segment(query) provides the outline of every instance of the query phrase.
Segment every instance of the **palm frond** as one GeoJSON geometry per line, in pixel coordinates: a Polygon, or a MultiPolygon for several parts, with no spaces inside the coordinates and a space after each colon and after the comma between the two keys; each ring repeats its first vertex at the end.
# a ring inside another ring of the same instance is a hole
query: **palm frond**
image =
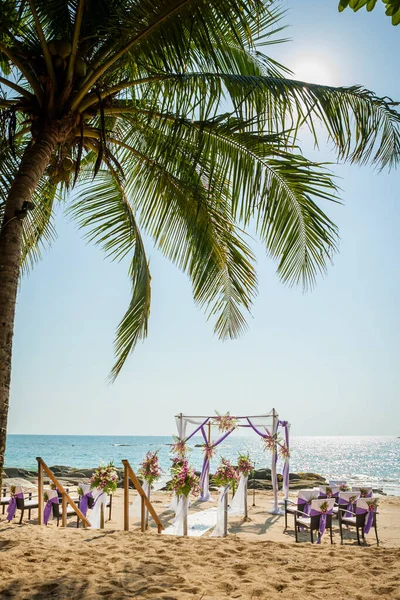
{"type": "Polygon", "coordinates": [[[116,378],[128,356],[138,342],[147,336],[148,320],[150,311],[151,291],[150,283],[151,279],[143,242],[134,214],[128,201],[122,184],[115,175],[108,171],[100,170],[95,183],[82,181],[80,187],[80,192],[76,200],[69,209],[69,213],[77,220],[81,228],[88,228],[87,239],[100,245],[104,249],[108,256],[115,260],[121,260],[129,254],[133,253],[130,263],[129,272],[132,288],[132,297],[127,311],[118,326],[115,343],[116,360],[110,375],[111,381],[116,378]]]}

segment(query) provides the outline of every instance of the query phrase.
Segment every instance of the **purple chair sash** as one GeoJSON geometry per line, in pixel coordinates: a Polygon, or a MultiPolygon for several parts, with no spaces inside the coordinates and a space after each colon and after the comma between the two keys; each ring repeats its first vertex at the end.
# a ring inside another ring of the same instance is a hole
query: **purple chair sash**
{"type": "Polygon", "coordinates": [[[59,500],[57,496],[48,500],[44,508],[43,517],[44,524],[47,525],[49,519],[51,514],[53,504],[59,504],[59,500]]]}
{"type": "Polygon", "coordinates": [[[82,514],[86,517],[88,506],[89,498],[93,498],[93,495],[91,491],[83,495],[80,501],[79,507],[82,514]]]}
{"type": "Polygon", "coordinates": [[[310,517],[320,515],[319,526],[319,530],[317,544],[320,544],[324,533],[326,528],[327,516],[328,514],[332,515],[333,511],[333,508],[332,510],[324,511],[320,511],[312,509],[310,511],[310,517]]]}
{"type": "Polygon", "coordinates": [[[358,507],[356,509],[356,514],[366,514],[366,517],[364,527],[364,534],[368,534],[373,524],[374,519],[374,515],[377,513],[376,508],[374,504],[370,504],[372,505],[369,505],[368,512],[366,509],[358,507]]]}
{"type": "Polygon", "coordinates": [[[15,516],[15,515],[17,508],[17,498],[23,499],[24,497],[23,491],[15,494],[11,496],[7,510],[7,519],[10,523],[11,522],[15,516]]]}

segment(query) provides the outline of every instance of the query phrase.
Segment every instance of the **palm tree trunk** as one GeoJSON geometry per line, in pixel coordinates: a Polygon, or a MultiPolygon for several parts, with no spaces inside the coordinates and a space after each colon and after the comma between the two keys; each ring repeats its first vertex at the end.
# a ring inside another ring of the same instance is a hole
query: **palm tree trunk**
{"type": "Polygon", "coordinates": [[[26,149],[21,162],[19,170],[10,189],[6,204],[4,217],[0,232],[0,487],[2,480],[6,439],[11,373],[12,347],[16,302],[20,270],[20,261],[22,245],[22,221],[26,212],[26,202],[29,202],[48,164],[57,142],[57,130],[49,130],[41,135],[36,142],[26,149]]]}

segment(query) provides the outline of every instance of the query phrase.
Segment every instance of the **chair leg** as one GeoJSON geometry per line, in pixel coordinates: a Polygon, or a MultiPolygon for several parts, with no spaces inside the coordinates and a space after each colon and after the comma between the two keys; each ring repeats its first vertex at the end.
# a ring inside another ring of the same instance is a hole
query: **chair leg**
{"type": "Polygon", "coordinates": [[[110,501],[109,514],[109,519],[107,520],[111,520],[112,504],[112,500],[113,498],[111,493],[110,497],[110,501]]]}
{"type": "Polygon", "coordinates": [[[31,520],[31,509],[29,509],[28,512],[28,520],[31,520]]]}
{"type": "Polygon", "coordinates": [[[341,542],[341,545],[343,545],[343,528],[342,523],[340,518],[339,520],[339,526],[341,542]]]}
{"type": "Polygon", "coordinates": [[[286,532],[287,528],[287,513],[285,509],[285,521],[284,532],[286,532]]]}
{"type": "Polygon", "coordinates": [[[357,535],[358,546],[359,545],[361,545],[359,533],[359,527],[356,527],[357,535]]]}
{"type": "Polygon", "coordinates": [[[20,519],[19,524],[23,524],[22,523],[24,512],[24,510],[21,510],[21,515],[20,519]]]}
{"type": "Polygon", "coordinates": [[[331,524],[330,531],[330,539],[332,545],[333,543],[333,535],[332,526],[331,524]]]}
{"type": "Polygon", "coordinates": [[[377,529],[376,523],[374,526],[376,538],[377,544],[379,547],[379,541],[377,529]]]}
{"type": "Polygon", "coordinates": [[[295,532],[295,540],[297,544],[298,541],[298,528],[296,520],[296,517],[295,519],[295,528],[294,526],[295,532]]]}
{"type": "Polygon", "coordinates": [[[311,541],[312,545],[314,543],[313,536],[313,531],[311,526],[310,528],[310,533],[311,541]]]}

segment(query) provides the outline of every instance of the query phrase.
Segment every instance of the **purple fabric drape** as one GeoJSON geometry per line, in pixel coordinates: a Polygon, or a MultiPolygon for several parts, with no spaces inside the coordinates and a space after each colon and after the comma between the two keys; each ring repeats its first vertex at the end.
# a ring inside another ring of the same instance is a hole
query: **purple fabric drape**
{"type": "Polygon", "coordinates": [[[204,422],[197,427],[191,434],[184,439],[185,443],[186,442],[192,438],[197,432],[203,428],[205,424],[209,421],[209,418],[207,418],[204,422]]]}
{"type": "MultiPolygon", "coordinates": [[[[203,502],[209,500],[210,496],[209,491],[209,481],[210,459],[206,454],[204,457],[200,479],[201,493],[199,500],[203,502]]],[[[207,447],[213,449],[216,447],[230,435],[235,429],[234,427],[227,432],[222,436],[214,442],[209,444],[204,428],[204,423],[200,428],[207,447]]]]}
{"type": "Polygon", "coordinates": [[[327,518],[327,514],[332,515],[333,511],[333,509],[325,511],[316,510],[311,508],[310,513],[310,517],[318,515],[320,515],[319,526],[319,530],[317,544],[321,544],[321,540],[326,528],[327,518]]]}
{"type": "Polygon", "coordinates": [[[356,510],[356,514],[366,514],[366,517],[364,527],[364,534],[368,534],[373,524],[374,518],[374,516],[376,512],[376,508],[374,504],[371,504],[367,510],[363,508],[357,507],[356,510]]]}
{"type": "Polygon", "coordinates": [[[93,495],[91,491],[83,495],[80,501],[79,507],[82,514],[86,517],[88,506],[89,498],[93,498],[93,495]]]}
{"type": "Polygon", "coordinates": [[[57,496],[48,500],[44,508],[43,517],[44,524],[47,525],[49,519],[51,514],[53,504],[59,504],[59,500],[57,496]]]}
{"type": "Polygon", "coordinates": [[[19,493],[13,494],[10,499],[9,504],[7,510],[7,519],[9,522],[12,521],[15,516],[15,515],[17,508],[17,498],[23,499],[24,497],[23,491],[19,493]]]}

